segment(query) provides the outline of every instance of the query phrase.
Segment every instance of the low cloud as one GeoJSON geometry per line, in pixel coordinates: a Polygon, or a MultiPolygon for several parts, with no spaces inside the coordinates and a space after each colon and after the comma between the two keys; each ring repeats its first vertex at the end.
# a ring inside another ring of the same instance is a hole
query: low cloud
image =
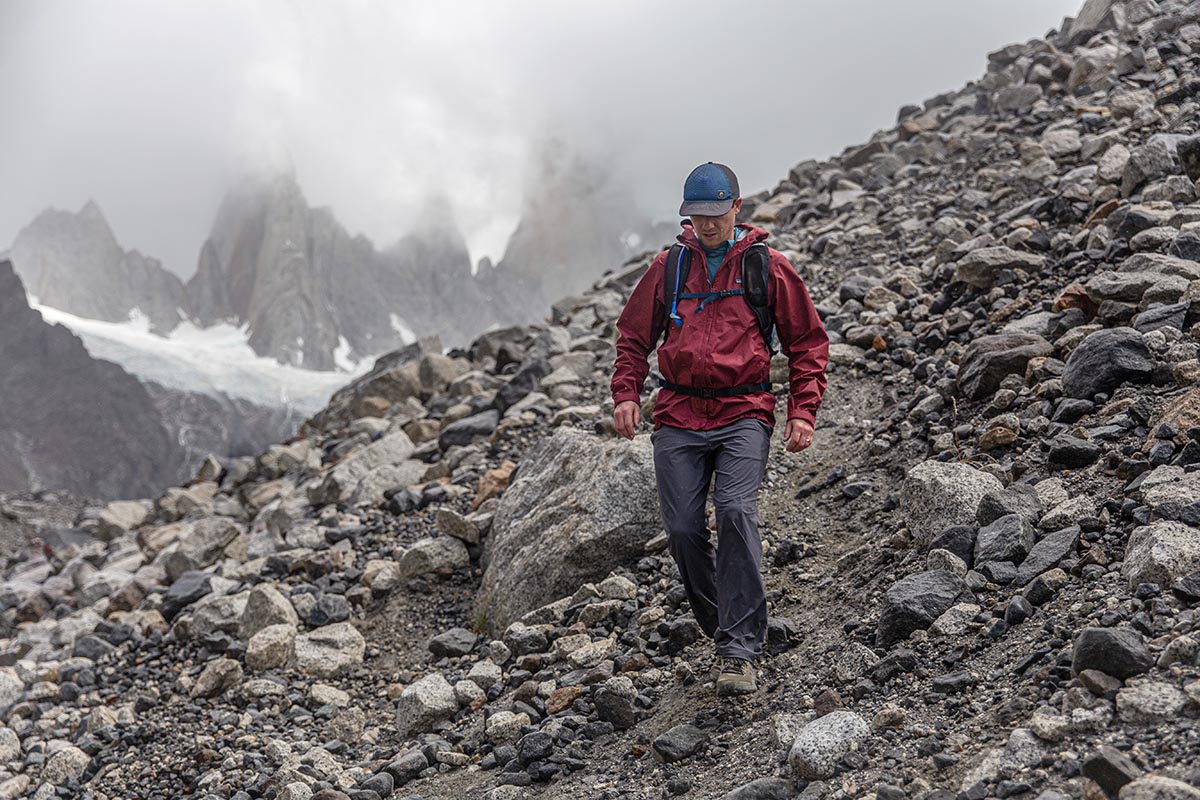
{"type": "Polygon", "coordinates": [[[331,207],[344,224],[386,246],[410,229],[430,195],[444,192],[476,255],[498,257],[519,213],[525,176],[539,143],[558,136],[582,153],[603,158],[618,177],[636,188],[628,202],[666,219],[672,215],[683,175],[698,162],[718,159],[734,166],[747,193],[770,187],[802,158],[829,155],[894,122],[895,110],[982,75],[987,50],[1043,34],[1075,10],[1080,0],[951,0],[723,3],[614,1],[590,4],[551,2],[229,2],[184,3],[17,0],[0,6],[0,187],[0,248],[44,206],[76,209],[92,197],[103,207],[123,244],[163,259],[167,267],[188,278],[223,191],[247,169],[293,168],[312,203],[331,207]]]}

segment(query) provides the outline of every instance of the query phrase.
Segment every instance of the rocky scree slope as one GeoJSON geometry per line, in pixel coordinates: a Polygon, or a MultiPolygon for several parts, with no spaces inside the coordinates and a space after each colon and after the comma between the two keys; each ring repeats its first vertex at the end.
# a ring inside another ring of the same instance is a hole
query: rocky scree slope
{"type": "Polygon", "coordinates": [[[605,402],[615,314],[647,262],[633,263],[555,309],[549,325],[498,330],[447,356],[431,341],[391,354],[309,423],[302,437],[247,460],[207,464],[195,481],[151,502],[113,505],[78,522],[96,540],[69,552],[9,564],[4,591],[0,794],[41,796],[373,799],[377,797],[1027,798],[1196,797],[1200,558],[1195,310],[1195,188],[1190,155],[1200,107],[1192,98],[1200,15],[1190,5],[1143,2],[1089,4],[1062,33],[994,53],[980,82],[902,112],[900,125],[827,162],[800,164],[783,184],[746,206],[805,275],[833,336],[831,382],[813,449],[797,457],[774,451],[762,501],[764,566],[773,616],[759,694],[726,702],[712,696],[710,651],[690,615],[654,517],[645,435],[630,444],[608,436],[605,402]],[[613,542],[586,570],[570,556],[598,538],[613,542]],[[628,476],[627,491],[595,492],[614,470],[628,476]]]}

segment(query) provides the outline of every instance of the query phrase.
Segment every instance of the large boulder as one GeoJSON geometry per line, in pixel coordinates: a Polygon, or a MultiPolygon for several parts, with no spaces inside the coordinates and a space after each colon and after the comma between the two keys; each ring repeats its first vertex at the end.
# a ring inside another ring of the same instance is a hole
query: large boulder
{"type": "Polygon", "coordinates": [[[1154,363],[1141,333],[1129,328],[1113,328],[1096,331],[1086,337],[1069,355],[1063,375],[1063,390],[1068,397],[1090,399],[1098,393],[1110,393],[1124,382],[1146,380],[1154,370],[1154,363]]]}
{"type": "Polygon", "coordinates": [[[968,591],[965,581],[957,574],[944,570],[930,570],[905,577],[886,591],[877,631],[877,640],[881,646],[886,647],[909,636],[913,631],[926,628],[968,591]]]}
{"type": "Polygon", "coordinates": [[[480,607],[493,631],[501,631],[526,612],[575,591],[583,583],[599,581],[619,566],[631,564],[644,554],[644,544],[661,530],[651,445],[646,435],[632,441],[599,438],[578,430],[562,428],[533,448],[519,467],[496,512],[485,554],[486,567],[480,593],[480,607]]]}
{"type": "Polygon", "coordinates": [[[916,545],[922,548],[927,547],[935,536],[947,527],[974,524],[980,503],[985,495],[1002,490],[1003,486],[995,476],[981,471],[967,464],[927,461],[910,468],[903,486],[902,505],[906,521],[916,545]]]}
{"type": "Polygon", "coordinates": [[[1189,525],[1172,521],[1159,521],[1146,526],[1136,528],[1130,536],[1121,572],[1132,588],[1142,583],[1153,583],[1165,588],[1170,586],[1175,579],[1200,570],[1200,531],[1189,525]]]}
{"type": "Polygon", "coordinates": [[[1024,374],[1029,360],[1049,355],[1053,349],[1052,345],[1041,336],[1027,333],[1001,333],[980,337],[973,341],[963,356],[958,374],[957,382],[960,392],[969,399],[978,400],[992,395],[999,389],[1001,381],[1009,374],[1024,374]]]}

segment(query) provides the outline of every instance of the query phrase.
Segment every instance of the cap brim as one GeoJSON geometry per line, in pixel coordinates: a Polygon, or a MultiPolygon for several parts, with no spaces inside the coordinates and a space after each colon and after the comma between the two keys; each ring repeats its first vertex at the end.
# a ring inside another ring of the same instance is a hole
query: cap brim
{"type": "Polygon", "coordinates": [[[735,198],[725,201],[695,201],[682,203],[679,212],[680,216],[689,217],[694,215],[711,216],[720,216],[726,213],[732,208],[735,198]]]}

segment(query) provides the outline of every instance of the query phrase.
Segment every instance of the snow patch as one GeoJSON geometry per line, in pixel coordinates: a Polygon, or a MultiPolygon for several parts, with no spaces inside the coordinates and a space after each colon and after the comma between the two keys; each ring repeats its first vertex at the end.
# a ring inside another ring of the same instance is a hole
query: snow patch
{"type": "Polygon", "coordinates": [[[49,324],[61,324],[78,336],[93,357],[115,362],[139,378],[154,381],[167,387],[209,394],[221,393],[246,399],[267,407],[293,407],[304,413],[314,413],[323,408],[334,391],[369,370],[372,360],[366,359],[347,372],[319,371],[284,365],[272,359],[257,355],[248,343],[249,328],[224,322],[202,329],[186,319],[166,336],[151,333],[149,322],[144,316],[125,322],[115,323],[83,318],[40,304],[31,304],[49,324]]]}
{"type": "Polygon", "coordinates": [[[358,363],[351,358],[352,347],[348,341],[344,336],[339,336],[339,343],[333,354],[335,364],[340,371],[347,372],[353,372],[358,368],[358,363]]]}
{"type": "Polygon", "coordinates": [[[391,327],[401,338],[404,345],[414,343],[417,339],[416,335],[409,326],[404,323],[397,314],[393,313],[389,317],[391,327]]]}

